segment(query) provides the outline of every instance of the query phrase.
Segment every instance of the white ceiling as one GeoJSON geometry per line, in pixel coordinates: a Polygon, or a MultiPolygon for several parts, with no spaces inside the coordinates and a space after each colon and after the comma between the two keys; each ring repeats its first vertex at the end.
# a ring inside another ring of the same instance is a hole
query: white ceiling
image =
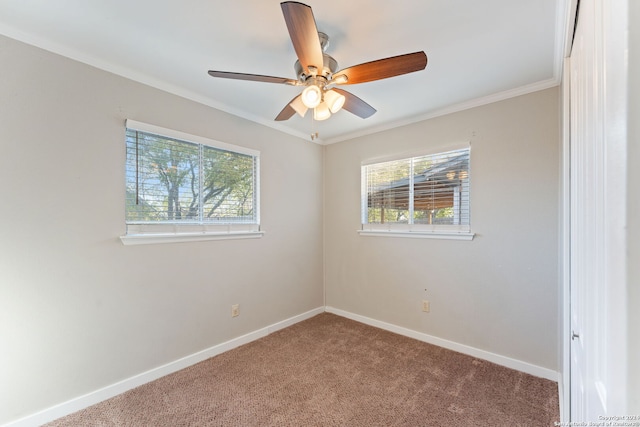
{"type": "Polygon", "coordinates": [[[331,37],[327,52],[338,61],[339,69],[382,58],[423,50],[428,56],[428,67],[423,71],[369,83],[341,86],[379,110],[371,118],[363,119],[342,110],[326,121],[313,123],[310,114],[279,123],[273,120],[280,111],[302,88],[286,85],[212,78],[206,73],[208,69],[275,76],[295,79],[294,63],[296,58],[278,0],[272,0],[89,0],[1,0],[0,5],[0,33],[89,64],[307,139],[314,125],[323,143],[331,143],[483,103],[553,86],[559,84],[564,35],[562,29],[564,0],[305,0],[313,9],[318,29],[331,37]]]}

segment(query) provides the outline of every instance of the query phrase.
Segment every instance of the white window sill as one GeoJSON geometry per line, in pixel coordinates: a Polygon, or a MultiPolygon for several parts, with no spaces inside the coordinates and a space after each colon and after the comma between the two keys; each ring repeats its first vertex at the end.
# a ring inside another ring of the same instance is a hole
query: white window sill
{"type": "Polygon", "coordinates": [[[356,230],[362,236],[389,237],[414,238],[437,239],[460,240],[465,240],[469,241],[473,239],[476,233],[466,232],[434,231],[406,231],[392,230],[394,231],[386,230],[356,230]]]}
{"type": "Polygon", "coordinates": [[[234,232],[208,232],[186,233],[158,233],[154,234],[150,233],[142,234],[129,234],[119,237],[124,245],[162,244],[167,243],[193,242],[198,241],[241,239],[251,239],[260,238],[264,235],[264,231],[238,231],[234,232]]]}

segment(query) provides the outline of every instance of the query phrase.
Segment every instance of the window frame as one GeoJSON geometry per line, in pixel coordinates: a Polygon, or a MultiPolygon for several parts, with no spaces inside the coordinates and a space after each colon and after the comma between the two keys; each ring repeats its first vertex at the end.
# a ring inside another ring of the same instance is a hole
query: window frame
{"type": "MultiPolygon", "coordinates": [[[[473,240],[475,234],[471,230],[471,218],[468,225],[429,224],[395,223],[367,223],[368,213],[368,200],[366,167],[381,163],[414,159],[426,156],[435,156],[449,152],[464,149],[469,149],[469,165],[467,170],[470,180],[471,172],[471,142],[466,143],[433,148],[427,151],[414,152],[378,158],[368,159],[361,162],[361,166],[360,229],[356,231],[362,236],[387,237],[416,238],[462,240],[473,240]]],[[[410,197],[414,196],[410,189],[410,197]]],[[[468,198],[471,199],[471,193],[468,198]]],[[[469,215],[471,210],[469,206],[469,215]]]]}
{"type": "Polygon", "coordinates": [[[193,143],[231,152],[254,157],[255,161],[254,179],[255,183],[254,193],[255,197],[255,223],[236,223],[232,222],[224,223],[219,222],[211,223],[192,221],[188,222],[171,220],[156,222],[134,221],[127,221],[125,207],[125,234],[119,237],[123,245],[131,245],[220,240],[261,238],[264,234],[260,226],[260,151],[218,141],[204,137],[191,134],[133,120],[127,119],[125,123],[125,130],[134,130],[169,138],[188,143],[193,143]]]}

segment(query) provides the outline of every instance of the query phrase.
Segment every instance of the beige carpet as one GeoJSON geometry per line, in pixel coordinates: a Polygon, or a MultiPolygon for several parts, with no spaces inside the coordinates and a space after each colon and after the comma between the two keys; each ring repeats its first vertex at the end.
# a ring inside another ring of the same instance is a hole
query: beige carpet
{"type": "Polygon", "coordinates": [[[332,314],[325,313],[200,363],[48,424],[52,426],[508,426],[551,426],[559,419],[557,383],[535,377],[468,356],[362,324],[332,314]]]}

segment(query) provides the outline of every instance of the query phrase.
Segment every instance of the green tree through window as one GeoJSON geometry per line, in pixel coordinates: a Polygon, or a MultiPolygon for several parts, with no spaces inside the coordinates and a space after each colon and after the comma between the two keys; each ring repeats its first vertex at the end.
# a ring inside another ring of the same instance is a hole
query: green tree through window
{"type": "Polygon", "coordinates": [[[132,129],[126,129],[126,160],[126,223],[159,223],[163,222],[190,223],[248,223],[253,224],[257,222],[257,156],[245,154],[132,129]]]}

